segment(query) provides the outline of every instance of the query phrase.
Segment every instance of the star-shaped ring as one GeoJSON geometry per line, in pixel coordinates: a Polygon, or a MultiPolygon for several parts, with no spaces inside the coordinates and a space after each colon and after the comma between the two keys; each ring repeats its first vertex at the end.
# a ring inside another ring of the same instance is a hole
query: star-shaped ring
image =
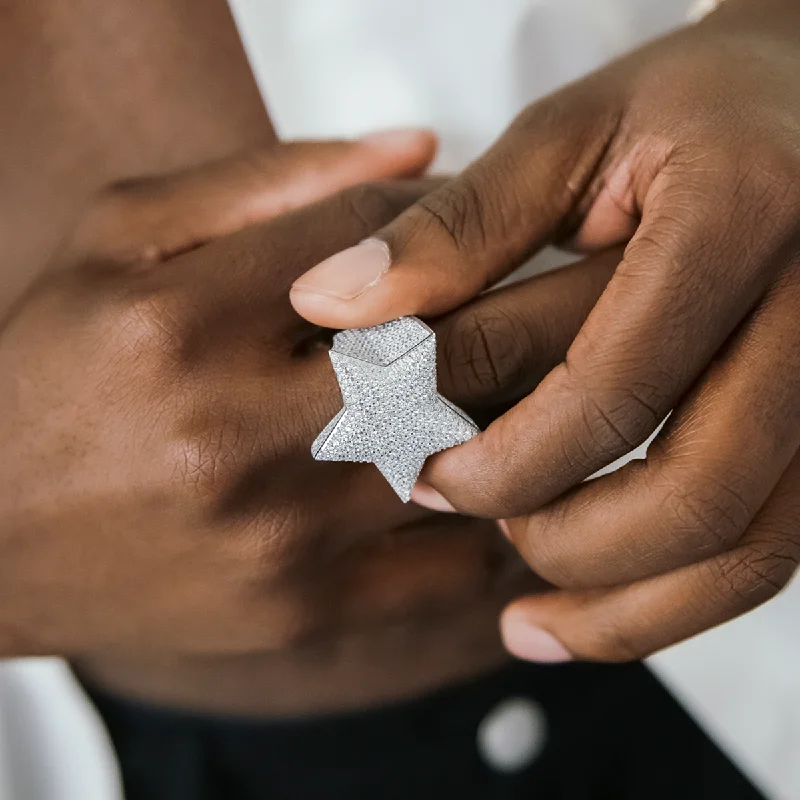
{"type": "Polygon", "coordinates": [[[435,333],[416,317],[404,317],[372,328],[345,330],[335,335],[329,355],[341,390],[344,406],[322,431],[312,445],[312,456],[319,461],[373,462],[403,501],[407,502],[424,463],[429,455],[465,442],[480,431],[470,417],[437,392],[435,333]]]}

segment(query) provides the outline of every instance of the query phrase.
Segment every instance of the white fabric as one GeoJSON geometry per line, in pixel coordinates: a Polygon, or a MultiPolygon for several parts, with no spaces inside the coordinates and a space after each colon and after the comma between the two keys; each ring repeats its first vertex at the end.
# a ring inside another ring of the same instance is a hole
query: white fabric
{"type": "Polygon", "coordinates": [[[118,771],[106,733],[95,711],[91,708],[68,668],[60,659],[23,659],[0,663],[0,800],[122,800],[118,771]]]}
{"type": "MultiPolygon", "coordinates": [[[[682,23],[693,4],[690,0],[348,0],[233,0],[232,5],[252,62],[281,133],[286,136],[352,135],[380,127],[423,124],[433,126],[444,139],[437,167],[456,170],[482,152],[527,102],[642,42],[682,23]]],[[[666,652],[650,663],[726,748],[776,800],[800,798],[800,652],[800,584],[796,583],[783,597],[747,617],[666,652]]],[[[108,744],[91,711],[85,705],[62,664],[49,662],[0,665],[0,800],[116,800],[119,794],[108,744]]]]}
{"type": "Polygon", "coordinates": [[[484,150],[527,102],[590,70],[643,41],[681,24],[692,4],[690,0],[492,0],[290,0],[280,1],[235,0],[232,4],[253,64],[281,133],[286,136],[351,134],[394,125],[432,125],[442,136],[441,167],[458,168],[484,150]]]}

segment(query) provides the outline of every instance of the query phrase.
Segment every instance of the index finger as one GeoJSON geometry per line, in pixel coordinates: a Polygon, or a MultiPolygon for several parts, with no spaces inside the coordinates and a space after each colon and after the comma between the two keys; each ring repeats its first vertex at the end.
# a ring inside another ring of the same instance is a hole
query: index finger
{"type": "Polygon", "coordinates": [[[735,198],[735,176],[725,180],[718,171],[704,170],[700,179],[693,171],[675,170],[656,179],[645,203],[643,223],[607,287],[566,356],[533,393],[471,441],[433,457],[422,476],[458,510],[492,518],[526,515],[643,443],[675,405],[781,269],[783,241],[753,235],[753,231],[769,229],[780,210],[771,202],[758,209],[735,198]]]}
{"type": "Polygon", "coordinates": [[[422,171],[434,154],[435,139],[422,130],[401,136],[377,135],[354,141],[313,141],[281,143],[242,152],[229,157],[170,174],[131,179],[114,183],[100,192],[83,215],[67,243],[68,251],[61,259],[68,264],[89,259],[126,265],[140,261],[154,262],[275,217],[365,181],[396,177],[410,177],[422,171]]]}
{"type": "Polygon", "coordinates": [[[575,215],[591,185],[599,180],[598,171],[618,123],[620,103],[609,95],[609,85],[595,75],[529,107],[488,152],[458,176],[419,201],[367,241],[337,254],[310,270],[292,285],[291,301],[298,312],[312,323],[337,328],[368,327],[406,314],[437,315],[450,310],[483,291],[553,238],[575,215]]]}

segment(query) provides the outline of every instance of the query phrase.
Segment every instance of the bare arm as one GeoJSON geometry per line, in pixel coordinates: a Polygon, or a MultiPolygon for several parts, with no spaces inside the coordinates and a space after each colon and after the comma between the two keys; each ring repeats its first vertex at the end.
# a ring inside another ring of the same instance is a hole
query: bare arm
{"type": "Polygon", "coordinates": [[[48,0],[0,0],[0,226],[0,310],[13,300],[90,192],[109,181],[128,176],[177,169],[275,138],[225,0],[48,0]]]}
{"type": "MultiPolygon", "coordinates": [[[[13,301],[53,248],[60,231],[69,225],[91,193],[110,180],[182,168],[275,138],[224,0],[0,0],[0,308],[13,301]]],[[[397,626],[382,626],[297,652],[157,660],[143,656],[103,654],[81,660],[83,676],[120,692],[167,702],[227,711],[292,713],[355,705],[411,693],[478,671],[503,658],[494,624],[500,603],[493,593],[475,595],[470,582],[456,585],[456,593],[466,592],[467,600],[430,620],[430,613],[397,626]]],[[[496,586],[482,575],[485,568],[498,569],[497,560],[464,554],[480,586],[496,586]]],[[[479,523],[467,523],[484,546],[494,550],[497,545],[479,523]]],[[[32,573],[42,573],[40,550],[32,573]]],[[[455,520],[442,533],[455,535],[455,520]]]]}

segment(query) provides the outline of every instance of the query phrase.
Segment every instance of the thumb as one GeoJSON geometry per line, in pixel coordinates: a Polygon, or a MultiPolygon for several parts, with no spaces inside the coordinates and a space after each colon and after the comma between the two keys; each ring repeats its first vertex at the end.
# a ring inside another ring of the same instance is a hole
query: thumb
{"type": "Polygon", "coordinates": [[[374,133],[353,141],[295,141],[240,153],[224,159],[163,176],[137,178],[119,182],[101,191],[83,216],[67,246],[69,262],[102,260],[123,263],[159,260],[330,195],[355,184],[386,178],[409,177],[423,173],[436,151],[436,137],[427,130],[396,130],[374,133]]]}
{"type": "Polygon", "coordinates": [[[564,229],[582,211],[581,200],[587,195],[616,131],[619,103],[609,102],[609,93],[590,78],[529,107],[488,152],[457,177],[425,197],[364,243],[334,256],[310,270],[294,284],[291,296],[295,309],[307,319],[322,326],[338,328],[370,326],[407,314],[435,315],[448,311],[489,287],[564,229]]]}

